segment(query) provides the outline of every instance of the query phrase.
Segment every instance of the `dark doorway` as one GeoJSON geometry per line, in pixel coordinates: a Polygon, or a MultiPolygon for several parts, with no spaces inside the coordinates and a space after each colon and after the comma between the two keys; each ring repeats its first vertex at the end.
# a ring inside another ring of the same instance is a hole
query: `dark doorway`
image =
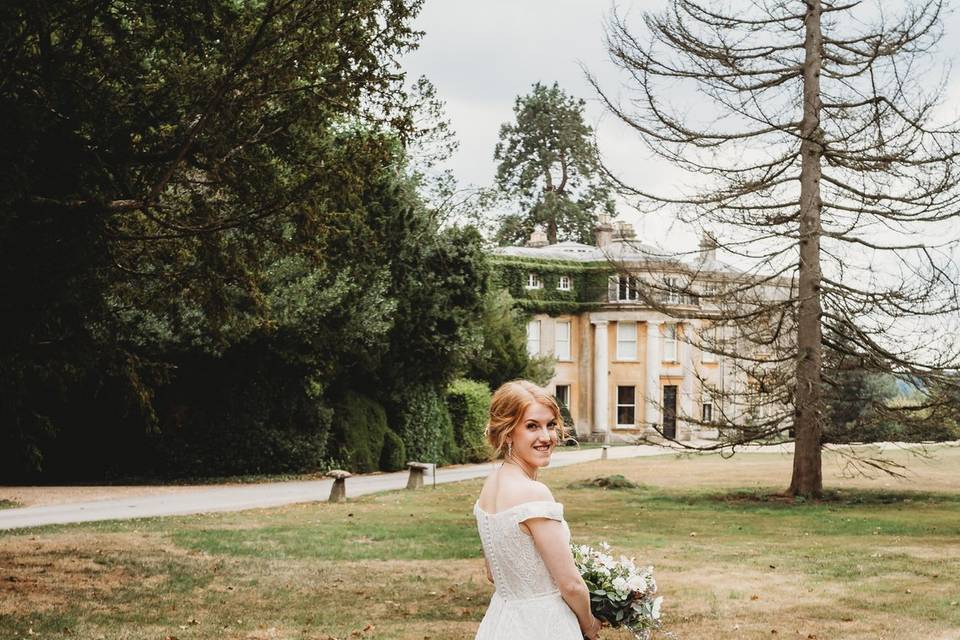
{"type": "Polygon", "coordinates": [[[677,389],[677,385],[665,385],[663,388],[663,433],[666,438],[676,438],[676,427],[677,389]]]}

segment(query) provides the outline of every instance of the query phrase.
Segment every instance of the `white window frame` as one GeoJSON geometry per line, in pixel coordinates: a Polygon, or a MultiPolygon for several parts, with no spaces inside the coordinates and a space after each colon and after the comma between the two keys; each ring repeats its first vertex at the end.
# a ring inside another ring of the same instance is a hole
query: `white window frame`
{"type": "Polygon", "coordinates": [[[555,323],[554,344],[554,353],[557,359],[561,361],[571,361],[571,321],[558,321],[555,323]],[[566,335],[565,339],[561,339],[561,327],[565,327],[565,331],[566,335]]]}
{"type": "MultiPolygon", "coordinates": [[[[703,330],[704,337],[701,338],[701,347],[705,346],[717,348],[718,344],[718,334],[716,326],[710,326],[703,330]]],[[[718,362],[717,354],[707,349],[701,348],[701,363],[714,364],[718,362]]]]}
{"type": "Polygon", "coordinates": [[[678,341],[677,336],[678,334],[677,323],[664,324],[663,345],[663,362],[678,362],[678,341]]]}
{"type": "Polygon", "coordinates": [[[528,355],[533,356],[540,355],[541,349],[541,320],[530,320],[527,325],[527,349],[528,355]]]}
{"type": "Polygon", "coordinates": [[[637,321],[617,321],[617,340],[616,359],[624,361],[635,361],[638,359],[637,338],[637,321]],[[628,335],[630,332],[626,327],[632,327],[632,336],[628,335]]]}
{"type": "Polygon", "coordinates": [[[628,385],[618,385],[616,388],[616,413],[615,418],[617,427],[632,427],[636,426],[637,415],[636,408],[637,402],[636,397],[636,386],[628,385]],[[632,404],[620,403],[620,389],[633,389],[633,400],[632,404]],[[629,423],[620,423],[620,408],[630,408],[633,412],[633,422],[629,423]]]}
{"type": "Polygon", "coordinates": [[[665,284],[668,289],[665,293],[666,303],[675,305],[680,304],[683,296],[681,292],[677,290],[679,287],[677,278],[672,276],[668,276],[663,279],[665,284]]]}
{"type": "Polygon", "coordinates": [[[543,284],[542,280],[538,274],[534,272],[528,272],[528,280],[525,289],[543,289],[543,284]]]}
{"type": "Polygon", "coordinates": [[[556,385],[555,388],[554,396],[557,401],[558,405],[565,406],[569,409],[569,405],[571,389],[571,385],[567,384],[562,385],[556,385]],[[563,394],[560,393],[560,389],[565,389],[563,394]],[[561,398],[561,394],[565,396],[565,398],[561,398]]]}
{"type": "Polygon", "coordinates": [[[566,275],[559,276],[557,289],[563,291],[570,291],[572,287],[571,285],[572,281],[570,276],[566,275]]]}
{"type": "Polygon", "coordinates": [[[716,304],[716,300],[719,290],[718,284],[714,282],[709,282],[704,284],[703,288],[703,292],[702,296],[707,299],[710,304],[716,304]]]}
{"type": "Polygon", "coordinates": [[[713,420],[713,405],[712,401],[708,402],[703,402],[702,405],[701,418],[702,416],[702,422],[707,423],[711,423],[713,420]]]}
{"type": "Polygon", "coordinates": [[[638,300],[639,295],[637,289],[639,281],[635,276],[627,275],[620,275],[616,277],[616,300],[622,302],[638,300]]]}

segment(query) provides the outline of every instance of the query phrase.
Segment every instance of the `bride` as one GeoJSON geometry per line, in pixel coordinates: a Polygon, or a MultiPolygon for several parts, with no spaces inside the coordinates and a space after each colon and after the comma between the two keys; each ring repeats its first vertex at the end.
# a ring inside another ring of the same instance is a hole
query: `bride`
{"type": "Polygon", "coordinates": [[[495,590],[475,640],[597,640],[601,624],[591,613],[589,592],[575,565],[570,548],[570,531],[563,517],[563,506],[555,501],[549,489],[537,480],[538,469],[547,465],[564,427],[558,406],[550,393],[530,382],[521,380],[505,383],[493,394],[486,434],[497,459],[504,460],[487,478],[474,509],[486,561],[487,578],[495,585],[495,590]]]}

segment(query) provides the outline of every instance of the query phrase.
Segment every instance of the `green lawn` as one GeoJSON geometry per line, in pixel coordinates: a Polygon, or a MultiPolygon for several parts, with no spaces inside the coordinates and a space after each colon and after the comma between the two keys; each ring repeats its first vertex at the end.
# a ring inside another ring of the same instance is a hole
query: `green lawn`
{"type": "Polygon", "coordinates": [[[10,500],[4,499],[0,499],[0,509],[5,509],[16,508],[22,505],[18,502],[10,500]]]}
{"type": "MultiPolygon", "coordinates": [[[[0,638],[311,638],[471,639],[490,595],[471,509],[481,482],[473,481],[418,491],[380,494],[337,505],[321,503],[239,513],[52,527],[0,534],[0,638]]],[[[942,448],[931,461],[896,453],[913,471],[911,480],[841,478],[839,462],[828,457],[825,474],[831,498],[820,502],[794,502],[769,496],[789,481],[790,457],[764,454],[739,455],[731,459],[665,456],[588,464],[547,471],[542,476],[564,506],[576,542],[608,541],[618,551],[656,565],[668,628],[680,639],[795,638],[886,640],[960,638],[960,448],[942,448]],[[576,488],[577,480],[620,473],[641,485],[634,489],[576,488]]],[[[604,639],[627,637],[608,629],[604,639]]]]}

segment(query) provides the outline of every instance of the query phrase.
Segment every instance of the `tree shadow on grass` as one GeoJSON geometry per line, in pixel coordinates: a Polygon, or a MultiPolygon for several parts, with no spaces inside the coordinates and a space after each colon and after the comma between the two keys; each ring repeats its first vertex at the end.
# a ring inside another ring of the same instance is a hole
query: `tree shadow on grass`
{"type": "Polygon", "coordinates": [[[779,506],[789,507],[809,505],[814,506],[854,507],[892,505],[960,505],[960,494],[918,491],[867,489],[827,489],[820,498],[805,498],[798,496],[790,496],[764,489],[739,489],[723,492],[716,492],[687,497],[699,502],[718,502],[734,506],[747,507],[755,505],[769,508],[779,506]]]}

